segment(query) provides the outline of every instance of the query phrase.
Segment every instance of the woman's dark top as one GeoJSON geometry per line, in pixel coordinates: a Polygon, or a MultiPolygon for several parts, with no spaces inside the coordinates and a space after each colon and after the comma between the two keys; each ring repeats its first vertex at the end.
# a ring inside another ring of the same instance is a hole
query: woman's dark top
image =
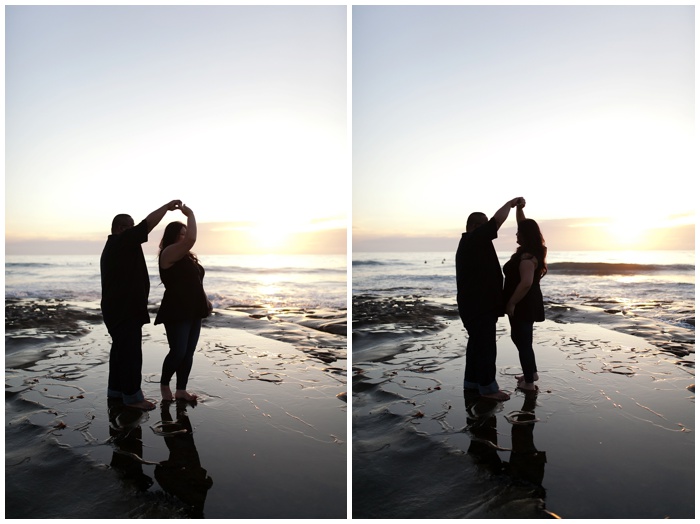
{"type": "Polygon", "coordinates": [[[161,280],[165,287],[165,291],[162,302],[156,317],[155,324],[176,322],[207,317],[210,311],[207,298],[203,288],[204,269],[199,263],[189,256],[185,256],[167,269],[159,268],[161,280]]]}
{"type": "MultiPolygon", "coordinates": [[[[514,315],[514,319],[531,322],[540,322],[544,320],[544,309],[543,298],[540,286],[542,263],[538,258],[538,265],[535,271],[532,284],[526,295],[515,306],[514,315]]],[[[520,282],[520,263],[523,257],[533,256],[528,253],[519,254],[515,253],[503,268],[505,279],[503,294],[504,302],[506,305],[520,282]]]]}

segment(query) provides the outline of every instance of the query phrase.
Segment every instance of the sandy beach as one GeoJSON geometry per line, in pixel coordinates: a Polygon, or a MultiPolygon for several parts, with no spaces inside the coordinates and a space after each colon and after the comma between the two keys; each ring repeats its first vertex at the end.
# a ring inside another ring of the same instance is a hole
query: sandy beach
{"type": "Polygon", "coordinates": [[[431,316],[436,307],[417,299],[381,301],[357,297],[354,301],[352,393],[353,459],[353,518],[693,518],[695,513],[695,453],[694,338],[687,330],[662,329],[645,319],[573,308],[549,308],[546,321],[535,326],[535,347],[540,378],[538,394],[515,391],[515,375],[521,373],[516,348],[510,339],[507,321],[501,317],[498,326],[498,382],[512,397],[504,404],[465,395],[462,385],[466,332],[456,315],[431,316]]]}
{"type": "Polygon", "coordinates": [[[53,302],[6,301],[6,405],[5,412],[6,468],[6,518],[345,518],[347,511],[347,432],[345,312],[334,311],[229,309],[216,311],[204,324],[189,385],[199,396],[198,404],[160,403],[158,382],[161,363],[168,350],[163,326],[144,325],[142,386],[147,397],[159,401],[156,411],[143,412],[108,403],[106,395],[107,365],[111,340],[94,305],[53,302]]]}

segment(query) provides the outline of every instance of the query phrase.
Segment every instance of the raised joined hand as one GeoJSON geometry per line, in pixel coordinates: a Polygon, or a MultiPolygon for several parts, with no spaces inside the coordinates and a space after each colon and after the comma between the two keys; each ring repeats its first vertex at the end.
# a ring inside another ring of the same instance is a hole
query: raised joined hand
{"type": "Polygon", "coordinates": [[[181,204],[181,205],[179,208],[182,213],[186,216],[188,217],[192,216],[193,212],[189,207],[184,204],[181,204]]]}

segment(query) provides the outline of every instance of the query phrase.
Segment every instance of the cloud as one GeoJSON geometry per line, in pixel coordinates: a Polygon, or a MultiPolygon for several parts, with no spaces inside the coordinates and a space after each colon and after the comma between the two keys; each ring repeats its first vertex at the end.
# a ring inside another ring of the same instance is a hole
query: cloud
{"type": "MultiPolygon", "coordinates": [[[[633,217],[628,228],[613,225],[610,219],[600,218],[545,219],[538,222],[550,250],[564,251],[613,250],[623,249],[654,250],[695,250],[695,224],[686,220],[679,222],[671,222],[647,223],[642,231],[633,227],[637,223],[633,217]],[[631,241],[625,246],[625,240],[631,241]]],[[[354,234],[352,244],[354,252],[450,252],[456,250],[462,231],[455,231],[452,235],[444,233],[432,235],[382,235],[354,234]]],[[[493,243],[498,251],[514,250],[516,246],[515,240],[516,226],[514,221],[509,221],[500,229],[498,238],[493,243]]]]}
{"type": "MultiPolygon", "coordinates": [[[[253,229],[254,224],[250,222],[224,223],[206,223],[198,224],[198,239],[193,251],[201,255],[232,254],[345,254],[347,250],[347,233],[345,227],[338,227],[336,222],[325,222],[326,226],[336,226],[323,229],[316,227],[285,234],[284,242],[280,244],[266,244],[263,239],[253,238],[253,233],[260,235],[261,231],[253,229]]],[[[103,235],[94,235],[95,240],[72,239],[28,238],[15,237],[6,239],[5,244],[6,255],[58,255],[75,254],[80,255],[101,254],[108,232],[103,235]]],[[[149,241],[142,246],[147,255],[157,254],[163,230],[166,224],[163,222],[149,234],[149,241]]]]}

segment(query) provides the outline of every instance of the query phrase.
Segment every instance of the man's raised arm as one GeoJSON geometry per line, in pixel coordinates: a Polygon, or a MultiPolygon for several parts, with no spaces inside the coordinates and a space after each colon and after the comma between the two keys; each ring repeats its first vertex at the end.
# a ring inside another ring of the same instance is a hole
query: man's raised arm
{"type": "Polygon", "coordinates": [[[507,202],[496,212],[492,218],[497,224],[498,228],[500,228],[507,218],[511,209],[519,205],[525,205],[525,199],[521,197],[517,197],[507,202]]]}
{"type": "Polygon", "coordinates": [[[162,206],[149,214],[146,218],[149,233],[157,226],[164,216],[168,211],[172,211],[180,208],[183,203],[179,200],[173,200],[168,203],[162,206]]]}

